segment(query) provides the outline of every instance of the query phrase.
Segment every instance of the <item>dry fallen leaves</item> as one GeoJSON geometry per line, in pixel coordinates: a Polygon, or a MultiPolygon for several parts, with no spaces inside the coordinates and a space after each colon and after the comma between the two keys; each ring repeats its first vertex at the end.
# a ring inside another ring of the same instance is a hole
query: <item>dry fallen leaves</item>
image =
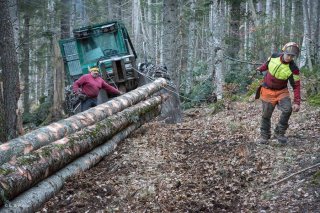
{"type": "MultiPolygon", "coordinates": [[[[258,135],[261,109],[258,103],[233,103],[231,110],[226,110],[213,115],[208,108],[199,108],[186,111],[184,122],[176,125],[169,125],[159,122],[146,124],[120,145],[115,152],[89,171],[83,173],[69,180],[62,191],[45,204],[41,212],[155,212],[253,212],[261,211],[276,212],[292,212],[307,211],[312,212],[320,209],[320,178],[315,175],[317,168],[298,175],[274,187],[269,188],[265,187],[291,174],[316,163],[320,161],[319,129],[320,113],[319,109],[310,108],[294,114],[290,121],[290,128],[287,133],[290,141],[287,146],[278,146],[273,139],[269,145],[258,145],[254,142],[258,135]]],[[[275,111],[272,121],[274,126],[279,116],[279,111],[275,111]]]]}

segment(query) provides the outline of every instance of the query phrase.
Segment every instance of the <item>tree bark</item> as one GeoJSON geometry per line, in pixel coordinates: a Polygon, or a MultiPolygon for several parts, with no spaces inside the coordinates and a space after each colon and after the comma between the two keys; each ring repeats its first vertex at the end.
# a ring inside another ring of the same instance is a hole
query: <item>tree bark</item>
{"type": "Polygon", "coordinates": [[[17,137],[17,110],[18,108],[17,103],[19,99],[20,94],[19,77],[19,73],[17,57],[15,45],[14,40],[14,36],[12,24],[10,20],[9,5],[10,1],[6,0],[1,0],[0,3],[0,30],[1,34],[0,39],[0,45],[2,49],[0,52],[1,63],[3,82],[3,100],[0,100],[3,104],[2,105],[4,108],[4,132],[6,140],[17,137]]]}
{"type": "MultiPolygon", "coordinates": [[[[163,59],[163,63],[167,68],[169,75],[174,84],[174,88],[170,90],[179,91],[180,88],[177,88],[175,85],[178,85],[178,80],[179,76],[177,75],[178,59],[177,61],[179,51],[178,50],[178,34],[179,24],[178,20],[179,12],[178,14],[179,8],[179,2],[175,0],[163,0],[163,22],[162,47],[161,52],[163,59]]],[[[168,101],[171,109],[171,118],[166,121],[169,123],[174,123],[181,122],[182,116],[179,96],[178,92],[168,92],[171,93],[171,97],[168,101]]]]}
{"type": "Polygon", "coordinates": [[[303,67],[305,63],[306,62],[307,62],[308,68],[312,71],[313,68],[311,60],[310,47],[310,33],[311,31],[310,26],[310,22],[308,9],[308,5],[307,0],[303,0],[302,2],[303,10],[303,19],[304,33],[302,49],[301,54],[301,60],[300,67],[303,67]]]}
{"type": "Polygon", "coordinates": [[[112,139],[88,153],[69,164],[65,167],[28,190],[23,193],[9,202],[5,202],[5,207],[0,208],[0,212],[13,212],[28,213],[35,212],[42,207],[42,205],[55,195],[61,190],[64,185],[66,180],[71,177],[79,173],[87,170],[91,168],[101,161],[102,159],[113,151],[121,141],[130,135],[131,133],[142,125],[142,122],[138,122],[133,124],[113,137],[112,139]]]}
{"type": "Polygon", "coordinates": [[[296,12],[295,14],[296,8],[296,0],[292,0],[291,3],[291,13],[290,28],[290,41],[293,41],[295,38],[295,33],[294,31],[296,27],[295,26],[295,22],[296,12]]]}
{"type": "Polygon", "coordinates": [[[213,79],[213,83],[215,86],[215,91],[216,95],[219,100],[223,98],[223,83],[224,85],[223,68],[224,63],[223,56],[223,36],[224,28],[222,12],[222,7],[218,0],[215,0],[211,6],[210,15],[210,21],[209,19],[211,34],[210,43],[211,43],[213,51],[211,62],[213,68],[212,72],[213,79]]]}
{"type": "Polygon", "coordinates": [[[164,86],[166,85],[166,79],[160,78],[153,82],[138,88],[112,100],[106,103],[99,105],[84,112],[75,115],[68,118],[33,131],[21,137],[11,140],[4,144],[0,145],[0,165],[10,160],[14,161],[17,157],[30,152],[50,143],[82,129],[83,128],[92,125],[96,122],[100,121],[111,115],[137,103],[158,91],[164,86]]]}
{"type": "Polygon", "coordinates": [[[30,72],[29,74],[30,58],[30,52],[29,54],[30,48],[30,35],[29,37],[30,31],[30,18],[28,13],[26,12],[24,16],[24,20],[23,37],[23,57],[21,65],[21,71],[23,82],[23,103],[24,113],[28,113],[30,112],[29,93],[30,89],[29,88],[29,78],[30,72]]]}
{"type": "Polygon", "coordinates": [[[193,86],[193,67],[195,60],[194,55],[194,51],[196,42],[196,38],[195,31],[196,30],[195,23],[196,19],[195,21],[195,0],[190,0],[190,13],[189,28],[188,33],[189,31],[188,38],[188,55],[187,66],[186,81],[186,85],[185,94],[189,94],[190,93],[193,86]]]}
{"type": "Polygon", "coordinates": [[[65,166],[77,158],[93,149],[108,140],[114,135],[133,123],[139,122],[141,118],[145,120],[144,116],[154,117],[160,114],[160,106],[163,99],[161,96],[156,96],[129,108],[105,119],[83,130],[54,142],[31,153],[17,158],[15,163],[9,163],[3,164],[0,168],[0,184],[3,191],[0,193],[10,200],[16,196],[65,166]]]}

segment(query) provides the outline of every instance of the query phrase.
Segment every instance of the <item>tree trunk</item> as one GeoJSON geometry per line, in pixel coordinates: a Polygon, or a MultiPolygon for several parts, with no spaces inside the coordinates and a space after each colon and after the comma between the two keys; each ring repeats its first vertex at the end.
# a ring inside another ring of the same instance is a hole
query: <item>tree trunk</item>
{"type": "Polygon", "coordinates": [[[0,0],[0,20],[1,18],[0,26],[0,30],[1,34],[0,39],[0,45],[2,49],[0,52],[1,63],[3,82],[3,100],[0,100],[3,104],[2,105],[4,108],[4,132],[7,139],[15,138],[17,135],[17,110],[18,108],[17,103],[19,99],[20,94],[19,77],[19,72],[17,58],[16,50],[14,40],[14,36],[12,24],[10,20],[9,7],[10,1],[6,0],[0,0]]]}
{"type": "Polygon", "coordinates": [[[5,122],[4,113],[3,96],[3,88],[2,73],[0,73],[0,144],[1,144],[7,140],[6,135],[4,130],[5,128],[5,122]]]}
{"type": "Polygon", "coordinates": [[[209,24],[210,22],[210,29],[212,33],[211,39],[210,40],[212,44],[212,49],[214,50],[213,52],[211,61],[214,71],[212,74],[213,76],[213,83],[215,86],[215,92],[218,99],[222,99],[223,95],[223,86],[224,82],[223,73],[223,35],[224,29],[221,2],[220,4],[218,0],[215,0],[211,6],[209,24]]]}
{"type": "MultiPolygon", "coordinates": [[[[179,13],[178,1],[174,0],[163,0],[163,29],[161,39],[162,37],[162,47],[161,52],[163,60],[163,63],[167,68],[169,75],[174,83],[174,88],[171,90],[178,91],[180,90],[175,85],[178,85],[178,80],[179,76],[177,75],[178,59],[177,61],[179,51],[178,50],[178,34],[179,24],[178,19],[179,13]]],[[[172,109],[171,112],[172,114],[171,119],[167,120],[168,123],[174,123],[181,122],[182,116],[179,96],[178,92],[168,92],[172,94],[172,95],[169,101],[172,109]]]]}
{"type": "Polygon", "coordinates": [[[188,38],[188,56],[187,65],[186,82],[186,86],[185,93],[188,94],[190,93],[193,86],[193,66],[195,61],[194,54],[196,40],[195,31],[196,30],[195,23],[195,0],[190,0],[190,13],[189,28],[188,33],[189,31],[188,38]]]}
{"type": "MultiPolygon", "coordinates": [[[[240,49],[240,42],[241,44],[240,38],[239,27],[240,29],[241,6],[241,2],[239,1],[232,1],[231,4],[230,12],[229,35],[229,41],[230,39],[228,46],[228,55],[233,58],[237,58],[238,57],[238,53],[240,49]]],[[[236,64],[232,64],[230,68],[233,71],[237,70],[238,68],[236,64]]]]}
{"type": "MultiPolygon", "coordinates": [[[[288,7],[286,5],[286,0],[281,0],[281,35],[286,35],[285,31],[286,17],[286,10],[288,7]]],[[[280,44],[281,42],[281,44],[285,43],[285,38],[281,38],[280,44]]]]}
{"type": "Polygon", "coordinates": [[[132,16],[132,26],[133,42],[136,43],[138,42],[138,38],[141,36],[140,33],[140,23],[139,19],[140,13],[140,0],[133,0],[132,3],[132,14],[136,14],[132,16]]]}
{"type": "MultiPolygon", "coordinates": [[[[271,24],[270,22],[270,26],[269,26],[271,30],[271,53],[277,52],[277,47],[276,42],[277,44],[276,37],[276,33],[279,31],[277,30],[278,26],[274,24],[271,24]]],[[[272,22],[276,22],[275,21],[277,18],[277,10],[274,8],[277,8],[277,4],[276,6],[278,0],[273,0],[272,3],[272,22]]]]}
{"type": "Polygon", "coordinates": [[[304,39],[303,45],[301,49],[303,50],[301,54],[301,60],[300,67],[304,66],[305,63],[302,63],[306,61],[309,69],[312,71],[313,68],[311,60],[310,47],[310,31],[311,33],[310,26],[310,21],[309,17],[307,0],[303,0],[302,4],[303,8],[303,18],[304,34],[303,41],[304,39]]]}
{"type": "MultiPolygon", "coordinates": [[[[319,36],[320,32],[319,28],[320,30],[320,16],[319,12],[315,12],[316,16],[315,27],[314,35],[315,39],[314,37],[315,52],[314,63],[318,62],[320,59],[320,41],[319,36]]],[[[320,11],[320,3],[319,0],[316,4],[316,11],[320,11]]]]}
{"type": "Polygon", "coordinates": [[[166,85],[166,80],[161,78],[151,83],[138,88],[108,102],[97,106],[86,111],[75,115],[68,118],[33,131],[21,137],[11,140],[4,144],[0,145],[0,165],[10,160],[14,161],[17,157],[37,149],[54,141],[62,138],[79,130],[102,120],[111,115],[137,103],[156,92],[166,85]]]}
{"type": "Polygon", "coordinates": [[[295,14],[296,8],[296,0],[291,0],[291,14],[290,29],[290,41],[294,41],[295,37],[295,33],[294,31],[296,27],[295,25],[295,21],[296,13],[295,14]]]}
{"type": "Polygon", "coordinates": [[[18,212],[22,213],[27,212],[35,212],[42,207],[44,203],[54,196],[61,190],[68,178],[69,178],[81,172],[83,172],[91,168],[101,161],[104,157],[111,153],[117,146],[120,142],[130,135],[133,131],[139,128],[142,124],[142,122],[137,122],[124,130],[120,132],[107,142],[91,151],[83,156],[82,156],[54,174],[42,181],[38,184],[23,193],[17,197],[10,201],[10,203],[4,207],[0,208],[0,212],[18,212]]]}
{"type": "Polygon", "coordinates": [[[29,82],[29,78],[30,72],[29,74],[30,60],[30,52],[29,54],[30,48],[30,35],[29,37],[30,31],[30,18],[28,13],[27,12],[24,16],[24,20],[23,37],[23,57],[21,65],[21,70],[23,81],[23,103],[24,113],[29,113],[30,111],[29,90],[30,92],[29,86],[30,88],[29,82]]]}
{"type": "Polygon", "coordinates": [[[156,96],[129,108],[105,119],[81,131],[47,145],[29,154],[17,158],[15,163],[6,163],[0,167],[0,184],[6,199],[12,199],[22,192],[28,189],[40,181],[67,165],[74,160],[82,155],[87,153],[91,150],[107,141],[114,135],[133,123],[140,121],[141,117],[144,121],[144,116],[154,117],[160,114],[160,106],[163,99],[161,96],[156,96]]]}

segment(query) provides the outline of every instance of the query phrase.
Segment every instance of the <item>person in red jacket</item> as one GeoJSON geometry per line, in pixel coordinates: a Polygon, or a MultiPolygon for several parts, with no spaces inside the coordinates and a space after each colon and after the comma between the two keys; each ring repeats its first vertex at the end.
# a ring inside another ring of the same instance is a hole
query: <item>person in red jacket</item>
{"type": "Polygon", "coordinates": [[[282,49],[283,52],[273,54],[264,64],[257,68],[257,70],[264,73],[264,78],[260,92],[260,98],[262,102],[262,116],[260,130],[260,138],[258,139],[258,143],[267,144],[271,136],[271,117],[276,105],[277,105],[281,112],[279,121],[274,130],[274,135],[280,144],[287,144],[287,138],[285,132],[289,126],[288,121],[293,111],[298,112],[300,108],[300,76],[299,78],[300,70],[294,62],[294,58],[298,56],[300,51],[299,46],[293,42],[288,42],[282,49]],[[294,93],[294,100],[292,105],[287,85],[289,81],[294,93]]]}
{"type": "Polygon", "coordinates": [[[97,99],[100,89],[104,89],[107,93],[112,94],[119,95],[123,94],[122,92],[108,84],[99,76],[99,69],[98,67],[94,67],[89,69],[90,74],[86,74],[82,76],[76,81],[74,82],[73,87],[73,92],[79,95],[81,100],[81,112],[82,112],[92,107],[98,106],[97,105],[97,99]]]}

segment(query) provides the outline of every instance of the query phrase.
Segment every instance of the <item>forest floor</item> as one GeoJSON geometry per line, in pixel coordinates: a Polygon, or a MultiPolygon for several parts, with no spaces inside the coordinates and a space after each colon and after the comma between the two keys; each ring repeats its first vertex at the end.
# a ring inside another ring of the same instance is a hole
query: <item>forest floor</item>
{"type": "MultiPolygon", "coordinates": [[[[53,198],[47,202],[39,212],[218,212],[319,212],[320,206],[320,166],[294,174],[313,165],[320,163],[320,109],[308,106],[303,103],[300,112],[292,115],[288,132],[289,143],[284,146],[278,144],[273,138],[268,145],[258,145],[255,141],[259,134],[259,126],[261,110],[260,102],[234,102],[221,112],[213,113],[214,109],[205,106],[184,111],[184,122],[174,125],[170,125],[159,122],[152,122],[144,125],[117,147],[116,151],[108,156],[93,168],[68,180],[63,189],[53,198]],[[277,182],[285,177],[290,177],[283,181],[277,182]]],[[[274,126],[280,113],[276,108],[272,121],[274,126]]]]}

